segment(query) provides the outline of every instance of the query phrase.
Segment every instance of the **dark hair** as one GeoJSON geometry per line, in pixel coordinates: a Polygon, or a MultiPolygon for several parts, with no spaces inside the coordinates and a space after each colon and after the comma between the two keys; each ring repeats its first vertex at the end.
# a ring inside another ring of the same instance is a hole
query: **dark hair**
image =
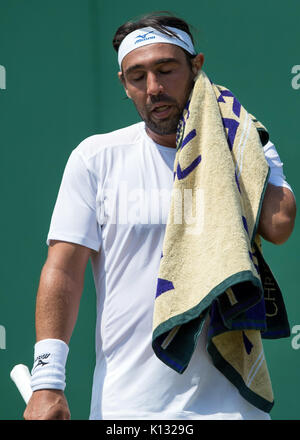
{"type": "MultiPolygon", "coordinates": [[[[113,38],[113,46],[116,52],[118,50],[120,45],[124,38],[130,33],[138,29],[145,27],[152,27],[161,32],[167,35],[171,35],[176,36],[172,31],[166,28],[166,26],[174,27],[180,29],[184,31],[190,36],[193,43],[194,43],[193,35],[192,35],[188,24],[184,20],[173,15],[167,11],[159,11],[144,15],[135,21],[128,21],[118,28],[113,38]]],[[[195,56],[190,54],[190,53],[183,49],[186,55],[189,64],[191,67],[191,60],[195,56]]]]}

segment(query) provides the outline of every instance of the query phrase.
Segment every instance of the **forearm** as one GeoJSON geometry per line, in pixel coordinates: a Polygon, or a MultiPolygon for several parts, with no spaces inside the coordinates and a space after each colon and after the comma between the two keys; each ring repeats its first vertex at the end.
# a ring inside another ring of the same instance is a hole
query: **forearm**
{"type": "Polygon", "coordinates": [[[69,273],[46,262],[42,271],[37,295],[36,310],[36,337],[37,341],[49,338],[60,339],[68,344],[70,340],[77,318],[81,296],[84,284],[76,282],[69,273]]]}
{"type": "Polygon", "coordinates": [[[293,230],[296,214],[296,205],[294,197],[292,193],[289,189],[268,184],[264,198],[261,211],[258,232],[263,238],[275,244],[282,244],[289,238],[293,230]]]}
{"type": "Polygon", "coordinates": [[[24,413],[24,418],[29,420],[42,419],[70,419],[70,413],[66,399],[63,393],[65,360],[67,353],[62,342],[69,344],[77,317],[84,283],[84,273],[90,254],[90,249],[71,243],[56,241],[51,241],[48,252],[48,258],[42,270],[37,294],[36,311],[36,339],[41,343],[35,345],[35,355],[37,350],[45,350],[45,345],[50,343],[44,339],[51,339],[52,349],[54,344],[54,353],[49,353],[48,362],[40,364],[38,356],[35,360],[34,372],[32,376],[32,383],[35,389],[24,413]],[[55,354],[55,363],[53,363],[51,356],[55,354]],[[55,370],[50,364],[55,365],[55,370]]]}

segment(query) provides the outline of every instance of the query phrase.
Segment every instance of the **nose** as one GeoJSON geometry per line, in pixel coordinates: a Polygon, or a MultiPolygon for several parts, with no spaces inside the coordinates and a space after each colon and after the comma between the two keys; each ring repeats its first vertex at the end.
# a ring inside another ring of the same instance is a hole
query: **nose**
{"type": "Polygon", "coordinates": [[[159,80],[158,81],[157,75],[151,72],[147,74],[147,94],[150,95],[158,95],[158,94],[163,92],[163,87],[159,80]]]}

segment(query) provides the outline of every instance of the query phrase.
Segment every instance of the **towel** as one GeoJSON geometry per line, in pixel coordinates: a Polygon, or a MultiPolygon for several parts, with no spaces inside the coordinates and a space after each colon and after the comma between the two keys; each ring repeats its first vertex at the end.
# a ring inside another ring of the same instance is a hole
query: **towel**
{"type": "Polygon", "coordinates": [[[290,329],[282,294],[277,282],[263,256],[261,239],[257,232],[260,212],[269,174],[269,169],[262,147],[268,140],[268,131],[253,115],[247,112],[230,90],[223,86],[215,85],[201,69],[178,125],[176,155],[174,163],[174,178],[170,209],[165,234],[159,269],[153,319],[152,347],[158,358],[172,369],[182,374],[188,366],[205,320],[209,320],[207,350],[216,368],[236,386],[242,396],[259,409],[269,413],[274,404],[273,390],[263,348],[262,338],[273,339],[290,336],[290,329]]]}

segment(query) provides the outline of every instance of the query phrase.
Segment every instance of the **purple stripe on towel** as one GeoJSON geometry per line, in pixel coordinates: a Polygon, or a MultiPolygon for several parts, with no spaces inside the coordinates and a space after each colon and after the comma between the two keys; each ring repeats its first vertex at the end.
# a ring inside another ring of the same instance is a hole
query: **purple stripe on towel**
{"type": "Polygon", "coordinates": [[[163,293],[170,290],[174,289],[174,286],[172,282],[168,280],[164,279],[158,278],[157,285],[156,297],[160,296],[163,293]]]}
{"type": "Polygon", "coordinates": [[[181,149],[189,142],[195,137],[196,137],[196,130],[194,129],[190,131],[183,140],[182,142],[181,149]]]}
{"type": "Polygon", "coordinates": [[[180,165],[178,162],[177,169],[177,176],[179,180],[180,180],[184,178],[194,170],[201,161],[201,155],[199,155],[190,165],[183,170],[182,171],[180,165]]]}
{"type": "Polygon", "coordinates": [[[233,99],[233,106],[232,108],[234,113],[238,118],[240,115],[241,105],[234,95],[228,90],[223,90],[220,95],[218,99],[218,102],[225,102],[224,98],[222,97],[227,96],[234,98],[233,99]]]}
{"type": "Polygon", "coordinates": [[[224,126],[224,127],[228,129],[228,142],[231,152],[234,142],[234,141],[239,124],[236,120],[229,118],[222,118],[224,126]]]}

